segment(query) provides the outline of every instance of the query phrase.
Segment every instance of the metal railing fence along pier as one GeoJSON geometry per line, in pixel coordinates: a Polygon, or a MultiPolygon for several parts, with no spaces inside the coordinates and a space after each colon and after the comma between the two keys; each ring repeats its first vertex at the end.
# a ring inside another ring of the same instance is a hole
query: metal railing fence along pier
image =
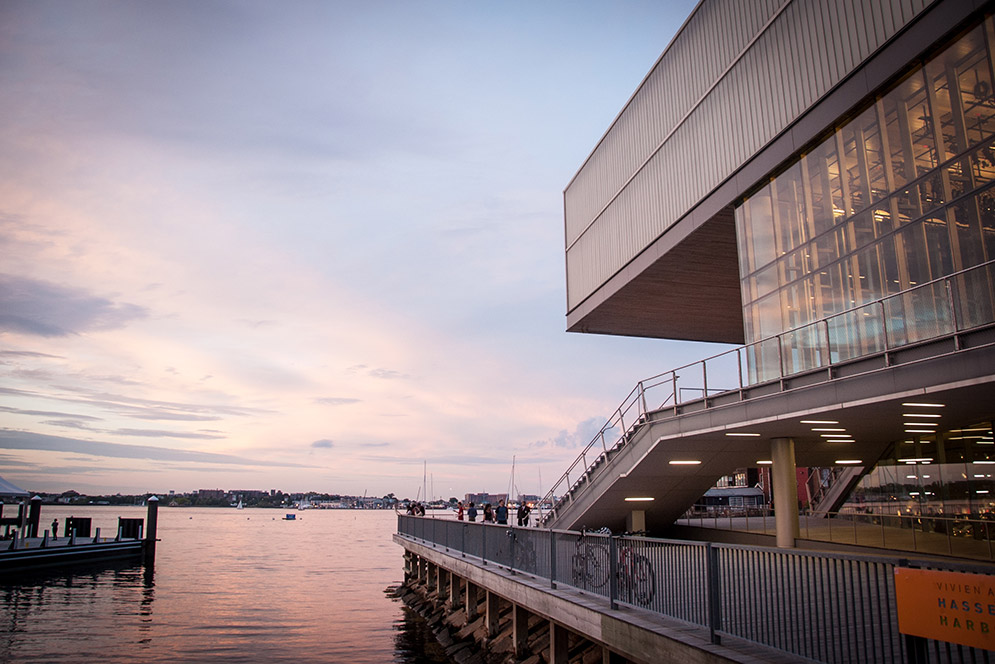
{"type": "MultiPolygon", "coordinates": [[[[548,581],[550,587],[567,586],[602,598],[609,608],[624,606],[648,611],[708,630],[714,644],[726,637],[742,639],[827,664],[850,662],[902,663],[908,661],[911,639],[898,632],[894,579],[895,568],[912,567],[992,574],[992,566],[905,560],[901,558],[797,551],[759,547],[531,528],[519,528],[438,518],[398,515],[398,533],[475,564],[498,567],[548,581]]],[[[923,640],[929,662],[989,661],[989,652],[943,642],[923,640]]]]}

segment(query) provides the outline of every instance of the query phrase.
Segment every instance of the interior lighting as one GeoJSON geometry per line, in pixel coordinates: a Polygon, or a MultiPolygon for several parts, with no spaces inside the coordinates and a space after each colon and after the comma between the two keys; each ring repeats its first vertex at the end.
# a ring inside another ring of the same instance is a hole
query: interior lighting
{"type": "Polygon", "coordinates": [[[933,418],[938,418],[943,417],[939,414],[925,413],[903,413],[903,417],[910,417],[933,418]]]}
{"type": "Polygon", "coordinates": [[[987,494],[990,492],[987,490],[977,490],[976,493],[979,494],[987,494]]]}
{"type": "Polygon", "coordinates": [[[812,428],[812,431],[817,432],[843,432],[847,429],[843,428],[812,428]]]}
{"type": "Polygon", "coordinates": [[[973,464],[980,465],[995,465],[995,461],[989,460],[977,460],[972,462],[973,464]]]}
{"type": "Polygon", "coordinates": [[[734,432],[728,432],[724,434],[727,436],[731,436],[736,437],[734,436],[745,437],[760,437],[762,434],[758,433],[734,432]]]}
{"type": "Polygon", "coordinates": [[[907,474],[906,479],[917,479],[917,476],[915,475],[908,475],[907,474]]]}
{"type": "Polygon", "coordinates": [[[911,463],[924,462],[928,462],[934,460],[930,457],[919,457],[917,458],[908,458],[898,459],[899,462],[911,463]]]}
{"type": "Polygon", "coordinates": [[[910,492],[909,495],[912,496],[918,496],[920,495],[919,492],[910,492]]]}
{"type": "Polygon", "coordinates": [[[670,460],[669,463],[671,465],[700,465],[702,462],[699,460],[670,460]]]}
{"type": "Polygon", "coordinates": [[[759,460],[755,463],[757,463],[757,465],[772,465],[772,460],[759,460]]]}
{"type": "Polygon", "coordinates": [[[852,435],[848,434],[820,434],[821,437],[826,438],[851,438],[852,440],[852,435]]]}
{"type": "Polygon", "coordinates": [[[834,462],[839,465],[858,465],[862,463],[862,461],[858,459],[841,459],[834,462]]]}
{"type": "Polygon", "coordinates": [[[912,407],[934,407],[936,408],[945,407],[945,404],[931,403],[904,402],[903,402],[902,405],[912,407]]]}
{"type": "Polygon", "coordinates": [[[903,425],[907,427],[923,427],[925,426],[934,427],[938,426],[938,423],[930,422],[904,422],[903,425]]]}
{"type": "Polygon", "coordinates": [[[624,500],[627,502],[646,502],[656,500],[652,497],[626,497],[624,500]]]}
{"type": "Polygon", "coordinates": [[[916,429],[907,429],[906,428],[905,433],[928,433],[926,434],[936,433],[936,431],[934,430],[916,429]]]}
{"type": "Polygon", "coordinates": [[[839,421],[823,420],[801,420],[800,423],[811,424],[839,424],[839,421]]]}

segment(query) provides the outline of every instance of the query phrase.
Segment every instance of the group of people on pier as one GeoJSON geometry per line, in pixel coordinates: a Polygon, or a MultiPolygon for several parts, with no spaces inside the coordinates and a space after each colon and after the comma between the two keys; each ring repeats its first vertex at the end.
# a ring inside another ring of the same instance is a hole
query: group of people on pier
{"type": "MultiPolygon", "coordinates": [[[[500,499],[496,508],[492,508],[490,503],[483,503],[479,512],[474,502],[470,501],[466,507],[462,501],[458,502],[456,518],[461,521],[465,518],[471,522],[476,522],[478,516],[482,516],[482,521],[486,523],[496,523],[500,525],[507,525],[509,509],[504,500],[500,499]]],[[[518,527],[528,527],[530,519],[531,508],[524,502],[519,505],[516,516],[518,527]]]]}
{"type": "MultiPolygon", "coordinates": [[[[458,502],[456,508],[456,518],[460,521],[467,520],[471,522],[476,522],[479,515],[483,523],[495,523],[499,525],[508,525],[509,509],[504,499],[500,499],[496,507],[492,507],[489,503],[483,503],[479,511],[474,502],[469,502],[465,505],[463,501],[458,502]]],[[[518,506],[516,516],[518,527],[526,528],[530,525],[531,506],[523,502],[518,506]]],[[[426,512],[424,505],[419,502],[411,502],[407,509],[407,514],[414,516],[424,516],[426,512]]]]}

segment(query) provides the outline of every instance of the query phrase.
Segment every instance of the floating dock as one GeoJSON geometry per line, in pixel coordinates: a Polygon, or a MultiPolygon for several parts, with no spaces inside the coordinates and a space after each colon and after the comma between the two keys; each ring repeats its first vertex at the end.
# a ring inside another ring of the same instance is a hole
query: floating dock
{"type": "Polygon", "coordinates": [[[47,530],[39,537],[37,530],[38,516],[40,512],[40,499],[32,499],[31,519],[8,540],[0,540],[0,578],[30,570],[68,566],[81,563],[89,563],[130,558],[143,558],[146,565],[154,563],[156,539],[158,498],[153,495],[148,501],[147,528],[141,519],[119,519],[118,533],[113,537],[102,537],[99,528],[92,538],[88,532],[81,537],[74,531],[67,536],[55,538],[50,536],[47,530]]]}

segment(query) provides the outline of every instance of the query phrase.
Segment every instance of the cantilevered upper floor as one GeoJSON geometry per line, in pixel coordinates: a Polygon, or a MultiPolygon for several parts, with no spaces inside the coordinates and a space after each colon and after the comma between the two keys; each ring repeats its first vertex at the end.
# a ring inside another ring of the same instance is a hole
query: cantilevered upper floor
{"type": "MultiPolygon", "coordinates": [[[[744,284],[741,263],[744,247],[737,247],[735,207],[787,166],[826,139],[839,126],[948,45],[966,29],[981,22],[986,3],[978,1],[864,0],[856,2],[769,0],[748,3],[706,0],[699,4],[565,190],[565,236],[567,279],[567,328],[572,331],[738,343],[755,340],[744,329],[744,284]]],[[[841,183],[876,164],[848,162],[841,153],[832,174],[841,183]]],[[[970,83],[971,102],[986,107],[991,99],[990,73],[970,83]]],[[[931,93],[938,119],[962,100],[931,93]]],[[[942,120],[929,128],[943,135],[942,120]]],[[[934,167],[944,161],[946,153],[937,155],[934,167]]]]}

